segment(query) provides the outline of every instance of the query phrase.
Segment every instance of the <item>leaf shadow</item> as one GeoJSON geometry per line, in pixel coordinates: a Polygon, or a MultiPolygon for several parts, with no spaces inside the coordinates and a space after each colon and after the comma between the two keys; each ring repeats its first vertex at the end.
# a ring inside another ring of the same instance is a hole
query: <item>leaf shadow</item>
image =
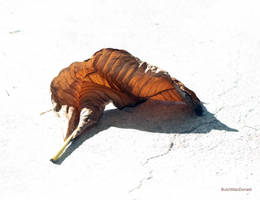
{"type": "Polygon", "coordinates": [[[227,131],[238,132],[238,129],[231,128],[226,125],[220,121],[211,113],[203,106],[203,116],[196,116],[192,110],[186,104],[178,103],[161,102],[149,100],[135,107],[127,107],[121,110],[117,109],[107,110],[104,112],[103,116],[97,125],[88,130],[83,134],[79,137],[72,141],[72,142],[61,157],[54,164],[60,164],[74,151],[82,144],[88,139],[92,137],[98,133],[111,127],[115,127],[127,129],[135,129],[149,132],[165,134],[188,134],[192,133],[199,134],[204,134],[208,133],[212,130],[222,130],[227,131]]]}

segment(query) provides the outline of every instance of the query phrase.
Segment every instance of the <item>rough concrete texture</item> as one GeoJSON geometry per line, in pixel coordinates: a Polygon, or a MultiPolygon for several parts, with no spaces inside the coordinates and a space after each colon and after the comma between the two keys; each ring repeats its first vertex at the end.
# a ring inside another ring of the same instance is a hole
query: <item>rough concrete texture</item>
{"type": "Polygon", "coordinates": [[[119,199],[144,200],[161,199],[165,200],[182,199],[260,199],[260,139],[259,135],[260,95],[259,76],[260,54],[259,1],[225,0],[142,1],[138,0],[120,1],[27,1],[10,0],[0,2],[0,106],[0,196],[0,200],[19,199],[119,199]],[[137,107],[118,111],[109,106],[99,124],[80,138],[71,144],[57,165],[48,161],[57,151],[63,142],[62,138],[65,122],[50,111],[40,116],[40,113],[51,108],[49,85],[51,80],[62,69],[74,61],[81,61],[88,58],[96,51],[105,47],[110,47],[124,49],[143,60],[167,70],[173,76],[177,78],[197,93],[207,110],[202,118],[187,114],[187,110],[180,105],[161,104],[154,102],[148,102],[137,107]],[[252,191],[222,191],[221,188],[235,188],[248,189],[252,191]]]}

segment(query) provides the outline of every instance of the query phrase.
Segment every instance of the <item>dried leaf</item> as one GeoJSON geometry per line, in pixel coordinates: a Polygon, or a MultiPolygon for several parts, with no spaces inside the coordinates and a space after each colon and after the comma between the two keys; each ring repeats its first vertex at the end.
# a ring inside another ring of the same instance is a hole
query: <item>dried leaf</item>
{"type": "Polygon", "coordinates": [[[77,136],[86,129],[94,125],[101,117],[106,104],[112,102],[117,108],[121,109],[127,106],[134,106],[147,100],[148,99],[173,102],[182,102],[191,106],[198,115],[202,114],[201,102],[197,97],[194,92],[184,86],[181,82],[176,79],[171,77],[167,72],[163,71],[158,68],[140,60],[126,51],[108,48],[97,52],[89,59],[83,62],[77,62],[73,63],[68,67],[62,70],[57,77],[55,77],[51,83],[51,95],[54,106],[54,110],[58,112],[62,106],[67,106],[67,116],[69,120],[67,133],[65,139],[69,137],[73,132],[77,131],[77,136]]]}

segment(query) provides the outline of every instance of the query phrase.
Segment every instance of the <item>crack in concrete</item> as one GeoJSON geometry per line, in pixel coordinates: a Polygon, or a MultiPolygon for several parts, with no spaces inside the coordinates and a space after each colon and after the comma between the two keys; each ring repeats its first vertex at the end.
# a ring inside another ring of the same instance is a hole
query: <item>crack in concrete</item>
{"type": "MultiPolygon", "coordinates": [[[[140,180],[137,186],[130,190],[129,189],[129,193],[131,193],[135,191],[140,189],[143,185],[145,181],[150,181],[148,180],[152,179],[153,175],[152,177],[153,170],[150,170],[148,176],[145,177],[140,180]]],[[[153,156],[147,159],[143,164],[143,166],[144,166],[149,163],[150,160],[165,156],[166,155],[172,150],[174,144],[172,143],[174,142],[171,142],[167,151],[158,155],[153,156]]]]}
{"type": "MultiPolygon", "coordinates": [[[[167,151],[163,153],[156,155],[150,157],[146,159],[146,160],[143,164],[143,166],[147,165],[151,160],[163,157],[164,156],[165,156],[170,153],[172,149],[174,145],[174,144],[172,141],[169,146],[167,151]]],[[[145,177],[139,181],[138,185],[129,191],[129,193],[133,193],[132,192],[139,189],[143,186],[144,182],[150,180],[152,177],[152,170],[151,170],[148,177],[145,177]]],[[[201,127],[209,124],[215,123],[218,120],[214,119],[205,123],[201,123],[197,126],[193,128],[192,128],[189,130],[185,130],[186,133],[186,131],[188,132],[192,132],[201,127]]],[[[225,107],[221,107],[215,114],[222,110],[225,107]]]]}
{"type": "Polygon", "coordinates": [[[174,144],[172,143],[174,142],[171,142],[167,151],[163,153],[153,156],[147,159],[146,160],[143,164],[143,166],[147,164],[150,160],[165,156],[166,155],[172,150],[174,144]]]}
{"type": "MultiPolygon", "coordinates": [[[[170,153],[173,148],[174,144],[175,143],[171,142],[166,152],[152,156],[146,159],[146,160],[143,164],[143,166],[146,166],[151,160],[163,157],[170,153]]],[[[129,189],[129,193],[131,193],[135,191],[140,189],[144,184],[145,182],[150,180],[153,177],[152,174],[153,171],[151,169],[148,176],[146,176],[143,178],[138,182],[137,186],[130,190],[129,189]]],[[[203,123],[203,122],[198,124],[198,125],[194,127],[187,130],[184,130],[185,133],[190,133],[195,131],[200,128],[217,122],[218,121],[215,117],[214,119],[208,121],[203,123]]],[[[225,108],[226,107],[222,106],[214,113],[214,117],[217,114],[225,108]]]]}
{"type": "Polygon", "coordinates": [[[252,127],[247,125],[246,125],[241,128],[247,128],[252,129],[258,131],[259,131],[259,128],[252,127]]]}
{"type": "Polygon", "coordinates": [[[129,193],[131,193],[135,191],[136,190],[140,189],[144,183],[146,181],[150,181],[148,180],[152,179],[152,174],[153,172],[154,171],[150,170],[148,175],[149,176],[145,177],[139,181],[138,185],[129,191],[129,193]]]}
{"type": "Polygon", "coordinates": [[[234,89],[236,89],[238,86],[237,81],[238,83],[238,79],[233,82],[235,84],[233,86],[229,88],[217,95],[219,97],[221,97],[228,93],[234,89]]]}
{"type": "Polygon", "coordinates": [[[9,95],[10,97],[10,94],[6,88],[5,91],[8,97],[9,95]]]}

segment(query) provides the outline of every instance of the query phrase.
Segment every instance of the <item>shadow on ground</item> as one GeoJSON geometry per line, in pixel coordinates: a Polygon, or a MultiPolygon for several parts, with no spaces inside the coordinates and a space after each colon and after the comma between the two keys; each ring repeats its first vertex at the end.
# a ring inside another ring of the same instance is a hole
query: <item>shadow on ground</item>
{"type": "Polygon", "coordinates": [[[114,109],[105,111],[103,116],[99,123],[85,134],[82,135],[74,140],[64,153],[56,162],[56,164],[60,164],[76,149],[85,141],[101,131],[105,130],[111,127],[115,127],[127,129],[134,129],[151,132],[157,133],[172,134],[187,134],[191,133],[200,134],[204,134],[208,133],[212,130],[220,130],[237,132],[238,130],[229,127],[223,123],[218,120],[213,114],[207,111],[204,106],[204,111],[203,116],[196,116],[190,108],[183,104],[170,103],[147,101],[146,102],[135,107],[129,107],[122,110],[114,109]]]}

